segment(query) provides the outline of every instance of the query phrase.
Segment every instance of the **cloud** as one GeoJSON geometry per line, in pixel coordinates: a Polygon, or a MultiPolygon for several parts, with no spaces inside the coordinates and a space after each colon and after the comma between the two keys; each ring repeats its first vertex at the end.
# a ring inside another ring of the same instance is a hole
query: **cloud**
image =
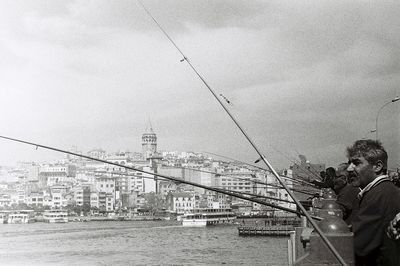
{"type": "MultiPolygon", "coordinates": [[[[282,1],[152,1],[142,1],[219,96],[222,92],[234,105],[229,107],[258,144],[267,150],[267,143],[276,143],[279,148],[290,154],[293,144],[313,160],[320,156],[340,163],[344,155],[340,150],[373,129],[376,113],[380,106],[400,92],[398,85],[400,81],[399,55],[400,35],[396,32],[400,21],[399,3],[395,2],[376,2],[368,4],[361,1],[318,1],[304,2],[282,1]]],[[[0,111],[9,115],[0,116],[0,120],[10,134],[48,140],[68,147],[75,143],[88,149],[100,146],[122,149],[125,142],[130,147],[140,147],[140,133],[144,130],[147,117],[151,117],[162,147],[182,149],[219,151],[240,159],[255,157],[254,153],[200,81],[185,62],[179,62],[182,57],[135,1],[32,1],[2,1],[0,5],[0,22],[4,25],[0,30],[0,80],[1,92],[0,111]]],[[[391,147],[398,147],[398,137],[387,128],[398,128],[398,109],[391,105],[382,117],[382,136],[391,147]]],[[[282,167],[290,163],[277,154],[272,160],[282,167]]]]}

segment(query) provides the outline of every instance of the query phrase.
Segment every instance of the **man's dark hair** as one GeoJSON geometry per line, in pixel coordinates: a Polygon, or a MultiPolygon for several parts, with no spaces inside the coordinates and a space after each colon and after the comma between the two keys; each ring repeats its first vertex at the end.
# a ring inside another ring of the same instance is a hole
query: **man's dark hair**
{"type": "Polygon", "coordinates": [[[358,140],[351,146],[347,148],[347,154],[348,158],[358,156],[363,157],[367,160],[369,164],[376,164],[377,161],[381,161],[383,164],[383,173],[386,174],[387,170],[387,164],[388,156],[380,141],[376,140],[366,139],[368,140],[358,140]]]}
{"type": "Polygon", "coordinates": [[[329,178],[333,178],[336,177],[336,173],[335,168],[331,167],[329,167],[325,170],[326,172],[326,173],[329,178]]]}

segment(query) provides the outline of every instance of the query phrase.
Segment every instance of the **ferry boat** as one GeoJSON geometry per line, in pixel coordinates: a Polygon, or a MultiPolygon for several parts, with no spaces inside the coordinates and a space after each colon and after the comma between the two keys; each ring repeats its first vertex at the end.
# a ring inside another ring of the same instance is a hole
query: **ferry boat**
{"type": "Polygon", "coordinates": [[[4,224],[8,222],[8,218],[9,212],[4,211],[0,213],[0,224],[4,224]]]}
{"type": "Polygon", "coordinates": [[[183,226],[192,227],[199,227],[216,224],[225,223],[232,223],[236,218],[236,214],[230,209],[214,209],[207,208],[203,209],[197,209],[193,211],[193,213],[186,214],[180,217],[183,226]]]}
{"type": "Polygon", "coordinates": [[[53,223],[67,223],[68,221],[68,212],[64,210],[55,209],[53,210],[46,210],[43,215],[44,222],[53,223]]]}
{"type": "Polygon", "coordinates": [[[7,223],[10,224],[23,224],[36,222],[35,221],[33,214],[33,210],[14,210],[16,211],[11,211],[8,216],[7,223]]]}

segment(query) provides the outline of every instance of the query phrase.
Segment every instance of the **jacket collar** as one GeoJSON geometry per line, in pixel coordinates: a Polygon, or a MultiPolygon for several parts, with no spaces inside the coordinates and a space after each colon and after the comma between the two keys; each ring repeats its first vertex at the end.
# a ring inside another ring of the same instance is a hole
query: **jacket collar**
{"type": "Polygon", "coordinates": [[[371,182],[363,189],[360,191],[358,195],[359,199],[362,199],[365,194],[374,187],[378,185],[380,183],[386,181],[390,181],[390,178],[389,180],[388,175],[381,175],[376,178],[371,182]]]}

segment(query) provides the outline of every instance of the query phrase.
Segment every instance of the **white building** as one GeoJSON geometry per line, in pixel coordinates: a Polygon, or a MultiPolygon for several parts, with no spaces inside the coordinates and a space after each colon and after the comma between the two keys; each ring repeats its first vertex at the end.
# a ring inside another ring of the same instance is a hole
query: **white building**
{"type": "Polygon", "coordinates": [[[90,195],[90,206],[93,207],[99,208],[99,197],[97,192],[91,192],[90,195]]]}
{"type": "Polygon", "coordinates": [[[168,200],[169,204],[168,209],[172,211],[173,212],[180,214],[188,213],[193,211],[196,205],[195,199],[195,195],[190,193],[177,192],[175,193],[170,193],[168,196],[168,200]]]}
{"type": "Polygon", "coordinates": [[[109,212],[114,210],[115,206],[115,200],[113,195],[109,193],[107,193],[106,196],[106,211],[109,212]]]}
{"type": "Polygon", "coordinates": [[[240,192],[247,193],[254,193],[254,187],[256,187],[253,181],[256,180],[256,179],[252,172],[226,172],[216,178],[216,186],[223,189],[240,192]]]}
{"type": "Polygon", "coordinates": [[[96,177],[96,190],[100,192],[103,192],[112,194],[114,197],[115,193],[115,188],[116,182],[115,184],[115,179],[116,178],[104,175],[102,176],[100,176],[96,177]]]}
{"type": "Polygon", "coordinates": [[[65,197],[67,191],[67,187],[60,185],[55,186],[51,187],[51,207],[54,208],[62,208],[67,206],[67,200],[65,197]]]}

